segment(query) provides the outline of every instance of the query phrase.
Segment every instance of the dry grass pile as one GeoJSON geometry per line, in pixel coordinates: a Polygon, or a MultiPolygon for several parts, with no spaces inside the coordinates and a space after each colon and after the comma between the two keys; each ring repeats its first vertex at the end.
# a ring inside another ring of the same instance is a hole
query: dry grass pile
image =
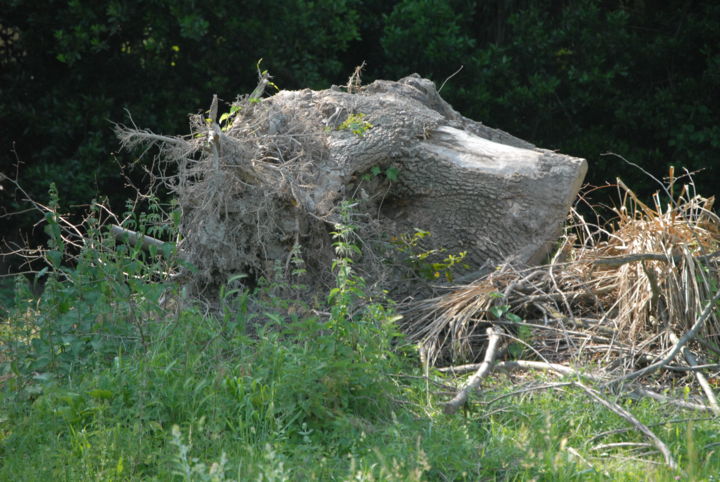
{"type": "MultiPolygon", "coordinates": [[[[519,270],[507,264],[470,285],[459,287],[444,295],[409,306],[406,312],[406,331],[423,346],[430,363],[441,364],[479,361],[483,355],[489,326],[502,327],[506,337],[520,339],[533,357],[555,362],[594,360],[617,375],[660,360],[693,325],[720,287],[720,219],[711,211],[713,200],[695,194],[692,182],[676,192],[672,176],[670,186],[654,196],[652,207],[640,201],[635,193],[618,180],[621,204],[613,210],[615,218],[601,226],[588,223],[575,211],[562,246],[548,265],[519,270]]],[[[720,320],[714,307],[698,327],[692,342],[693,349],[716,361],[720,353],[720,320]]]]}

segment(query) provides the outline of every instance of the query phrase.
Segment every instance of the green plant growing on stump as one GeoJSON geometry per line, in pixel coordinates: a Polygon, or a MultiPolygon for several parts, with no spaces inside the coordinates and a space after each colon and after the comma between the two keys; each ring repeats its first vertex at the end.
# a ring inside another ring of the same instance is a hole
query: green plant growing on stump
{"type": "Polygon", "coordinates": [[[361,113],[355,114],[350,114],[347,119],[338,126],[336,130],[348,130],[359,137],[363,137],[366,132],[373,127],[373,124],[365,120],[365,114],[361,113]]]}
{"type": "Polygon", "coordinates": [[[449,282],[453,281],[456,271],[460,268],[466,269],[470,267],[463,262],[468,252],[464,251],[454,254],[447,254],[440,260],[440,256],[446,252],[445,248],[430,249],[426,250],[421,245],[421,241],[425,238],[431,236],[431,232],[415,228],[415,232],[411,234],[405,233],[390,239],[396,248],[403,256],[406,263],[410,265],[414,272],[424,279],[433,280],[443,278],[449,282]]]}

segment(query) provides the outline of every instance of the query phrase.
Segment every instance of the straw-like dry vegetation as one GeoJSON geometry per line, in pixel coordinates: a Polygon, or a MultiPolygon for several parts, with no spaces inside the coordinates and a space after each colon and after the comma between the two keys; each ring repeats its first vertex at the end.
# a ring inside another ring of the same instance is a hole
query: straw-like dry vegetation
{"type": "MultiPolygon", "coordinates": [[[[712,212],[713,199],[696,194],[690,175],[684,176],[681,188],[671,169],[667,183],[654,195],[652,208],[639,200],[635,193],[618,178],[619,205],[612,208],[610,222],[591,224],[575,210],[558,251],[546,265],[522,269],[504,264],[487,276],[443,295],[406,306],[405,331],[422,345],[426,366],[435,365],[443,372],[458,374],[476,372],[444,407],[449,414],[458,410],[491,371],[540,370],[576,378],[572,383],[585,391],[587,395],[638,428],[663,455],[669,467],[677,466],[664,444],[631,414],[580,381],[590,380],[622,396],[649,397],[685,408],[720,413],[714,390],[720,367],[720,321],[718,317],[720,298],[720,218],[712,212]],[[670,387],[680,382],[698,387],[689,398],[673,397],[670,387]]],[[[538,388],[557,388],[554,383],[538,388]]]]}
{"type": "MultiPolygon", "coordinates": [[[[443,295],[408,306],[406,331],[424,347],[428,363],[442,365],[479,360],[486,351],[487,329],[492,326],[505,340],[505,353],[515,342],[524,344],[524,352],[547,363],[592,363],[595,368],[593,376],[609,383],[644,378],[655,373],[654,383],[693,373],[704,387],[709,386],[701,368],[716,372],[720,366],[707,363],[720,355],[720,322],[716,308],[719,297],[720,219],[711,211],[713,198],[705,198],[695,193],[692,181],[677,189],[678,181],[671,172],[668,186],[654,196],[654,206],[645,205],[621,180],[617,182],[621,203],[612,210],[615,217],[603,225],[589,223],[575,211],[560,248],[547,265],[521,270],[505,264],[488,276],[443,295]]],[[[720,414],[711,389],[705,389],[710,407],[720,414]]]]}

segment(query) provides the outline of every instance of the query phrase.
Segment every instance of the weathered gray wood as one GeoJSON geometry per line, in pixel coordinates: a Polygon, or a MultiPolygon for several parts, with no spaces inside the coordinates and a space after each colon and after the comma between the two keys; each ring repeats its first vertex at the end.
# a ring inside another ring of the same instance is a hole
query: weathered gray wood
{"type": "Polygon", "coordinates": [[[555,241],[588,167],[584,160],[541,149],[511,135],[462,116],[441,98],[432,82],[413,75],[396,82],[380,80],[366,86],[336,87],[321,91],[282,91],[266,99],[245,98],[229,124],[217,125],[212,115],[208,122],[203,116],[191,117],[192,135],[166,140],[144,130],[118,129],[124,145],[159,144],[161,156],[176,167],[178,174],[165,180],[177,196],[184,215],[181,228],[186,259],[201,270],[194,274],[199,285],[220,284],[236,273],[269,274],[278,263],[287,267],[291,249],[299,244],[313,280],[322,280],[334,254],[329,233],[338,219],[338,206],[343,199],[355,199],[364,253],[363,265],[376,281],[393,277],[381,256],[392,256],[392,250],[369,252],[390,238],[420,229],[432,233],[421,249],[445,248],[447,253],[468,252],[466,260],[474,269],[509,260],[521,265],[541,261],[555,241]],[[359,135],[341,127],[350,116],[360,114],[372,125],[359,135]],[[397,169],[397,180],[375,175],[373,169],[397,169]]]}
{"type": "Polygon", "coordinates": [[[396,165],[400,170],[399,180],[380,205],[381,221],[388,232],[412,232],[415,227],[432,232],[431,242],[452,251],[468,251],[470,263],[480,267],[486,260],[497,263],[510,258],[520,264],[540,262],[557,239],[569,209],[583,181],[587,168],[585,160],[537,148],[531,144],[462,116],[440,97],[431,81],[413,75],[396,82],[378,81],[363,88],[356,94],[348,94],[339,90],[321,91],[282,92],[268,101],[307,110],[334,129],[351,113],[363,113],[373,126],[362,138],[344,131],[331,130],[328,137],[329,155],[323,174],[326,179],[318,183],[314,196],[319,216],[328,213],[340,197],[349,194],[347,188],[354,176],[376,166],[396,165]]]}

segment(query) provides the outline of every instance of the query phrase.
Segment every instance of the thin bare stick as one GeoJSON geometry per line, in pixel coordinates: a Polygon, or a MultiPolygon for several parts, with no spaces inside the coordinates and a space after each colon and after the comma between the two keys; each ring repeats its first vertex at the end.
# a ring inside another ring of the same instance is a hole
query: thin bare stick
{"type": "Polygon", "coordinates": [[[447,414],[454,414],[463,405],[467,402],[470,392],[476,389],[484,377],[491,371],[495,358],[497,346],[500,339],[500,332],[493,327],[489,327],[486,331],[488,335],[488,344],[486,350],[484,359],[477,371],[466,383],[463,388],[459,391],[453,399],[445,404],[444,411],[447,414]]]}
{"type": "MultiPolygon", "coordinates": [[[[604,381],[600,376],[578,372],[578,371],[570,367],[560,364],[523,360],[498,362],[493,366],[494,371],[508,371],[522,369],[531,369],[549,371],[562,375],[570,375],[588,379],[598,383],[604,381]]],[[[677,406],[684,409],[707,411],[712,409],[708,406],[683,400],[675,399],[639,386],[634,388],[630,394],[647,397],[662,402],[677,406]]],[[[450,373],[458,375],[479,369],[482,364],[468,364],[458,366],[442,368],[438,371],[445,373],[450,373]]]]}
{"type": "Polygon", "coordinates": [[[650,447],[653,445],[649,443],[637,442],[617,442],[614,443],[599,444],[590,448],[590,450],[596,451],[598,450],[602,450],[614,448],[633,447],[650,447]]]}
{"type": "Polygon", "coordinates": [[[116,124],[114,130],[116,135],[119,139],[123,147],[134,147],[143,144],[152,144],[157,143],[185,148],[183,149],[191,152],[192,148],[191,143],[181,138],[166,136],[155,134],[147,130],[138,130],[137,128],[131,129],[122,125],[116,124]]]}
{"type": "Polygon", "coordinates": [[[668,365],[665,367],[669,370],[681,372],[692,372],[711,369],[712,370],[720,369],[720,364],[703,364],[701,365],[686,366],[668,365]]]}
{"type": "Polygon", "coordinates": [[[561,375],[571,375],[595,381],[601,381],[601,377],[594,375],[581,373],[570,367],[559,364],[534,361],[520,360],[513,361],[508,361],[500,362],[495,365],[495,370],[499,370],[508,371],[520,369],[534,369],[538,370],[551,371],[561,375]]]}
{"type": "Polygon", "coordinates": [[[685,409],[704,411],[711,411],[711,408],[708,406],[683,400],[672,398],[650,390],[641,387],[637,387],[631,392],[638,395],[647,397],[655,400],[673,405],[685,409]]]}
{"type": "MultiPolygon", "coordinates": [[[[576,457],[588,466],[593,471],[599,472],[597,468],[578,452],[575,448],[566,445],[565,449],[571,454],[576,457]]],[[[609,473],[605,470],[603,473],[606,477],[610,477],[609,473]]]]}
{"type": "MultiPolygon", "coordinates": [[[[551,371],[561,375],[575,375],[587,378],[596,381],[600,381],[600,377],[587,374],[583,374],[570,367],[559,364],[545,362],[522,360],[497,362],[494,367],[494,370],[509,371],[521,369],[534,369],[538,370],[551,371]]],[[[450,373],[457,375],[466,373],[477,370],[482,367],[482,363],[478,364],[471,364],[442,368],[437,371],[445,373],[450,373]]]]}
{"type": "Polygon", "coordinates": [[[460,68],[444,80],[444,81],[440,87],[437,92],[440,93],[447,82],[456,75],[463,69],[464,65],[461,65],[460,68]]]}
{"type": "Polygon", "coordinates": [[[710,301],[706,305],[703,311],[689,330],[675,343],[666,356],[659,361],[644,368],[618,378],[612,381],[611,384],[616,384],[620,382],[632,380],[656,371],[662,368],[675,358],[675,357],[685,344],[694,338],[703,326],[705,322],[712,314],[716,304],[720,298],[720,290],[718,290],[710,301]]]}
{"type": "MultiPolygon", "coordinates": [[[[695,417],[693,418],[687,418],[667,420],[658,423],[648,424],[648,428],[653,427],[658,427],[670,424],[675,424],[692,422],[697,421],[704,421],[715,420],[715,417],[695,417]]],[[[634,429],[631,427],[624,427],[626,428],[615,429],[602,432],[593,436],[588,441],[587,439],[586,444],[590,444],[599,439],[609,436],[628,432],[634,429]]]]}
{"type": "Polygon", "coordinates": [[[635,418],[632,414],[615,403],[605,399],[595,390],[579,382],[573,382],[573,385],[579,387],[589,395],[593,399],[634,426],[649,439],[662,454],[665,460],[666,465],[673,469],[678,469],[678,466],[668,448],[648,427],[635,418]]]}
{"type": "MultiPolygon", "coordinates": [[[[720,406],[718,406],[718,402],[713,390],[704,374],[700,371],[695,371],[694,374],[705,394],[708,400],[709,405],[714,414],[720,416],[720,406]]],[[[687,346],[683,346],[681,351],[687,361],[691,367],[698,365],[698,361],[692,352],[688,348],[687,346]]],[[[670,332],[669,335],[671,341],[676,344],[680,341],[674,332],[670,332]]]]}
{"type": "Polygon", "coordinates": [[[437,370],[442,373],[450,373],[454,375],[459,375],[475,371],[480,367],[481,363],[475,363],[471,364],[467,364],[447,367],[438,368],[437,370]]]}
{"type": "Polygon", "coordinates": [[[557,382],[555,383],[548,383],[536,385],[533,385],[523,388],[501,395],[488,401],[482,402],[479,402],[484,405],[490,405],[504,399],[530,392],[535,391],[551,389],[557,389],[571,385],[574,382],[557,382]]]}

